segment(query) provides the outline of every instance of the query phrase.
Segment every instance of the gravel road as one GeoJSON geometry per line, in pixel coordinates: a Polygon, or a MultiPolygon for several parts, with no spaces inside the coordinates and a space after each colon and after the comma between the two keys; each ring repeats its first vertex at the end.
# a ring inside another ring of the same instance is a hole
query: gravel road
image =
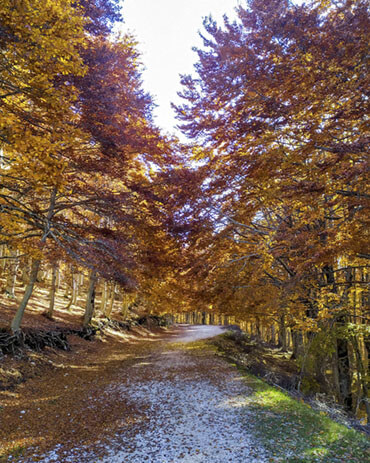
{"type": "MultiPolygon", "coordinates": [[[[116,429],[111,441],[100,456],[91,453],[86,449],[74,449],[73,454],[64,456],[64,462],[141,463],[263,463],[268,461],[267,453],[258,445],[248,425],[248,410],[244,398],[252,393],[243,382],[240,374],[224,360],[215,355],[212,351],[192,351],[190,342],[217,335],[222,332],[222,328],[210,326],[183,326],[178,334],[170,337],[164,347],[156,348],[123,371],[121,377],[104,392],[109,395],[119,393],[134,406],[140,408],[143,414],[128,425],[126,419],[122,416],[122,424],[116,429]]],[[[47,462],[57,461],[57,452],[51,452],[40,461],[47,462]]]]}
{"type": "MultiPolygon", "coordinates": [[[[129,396],[134,403],[142,405],[146,415],[144,422],[137,424],[136,429],[131,429],[129,435],[124,432],[118,434],[108,456],[103,459],[103,463],[228,463],[251,463],[268,461],[263,451],[248,433],[248,416],[243,408],[243,397],[251,392],[244,386],[239,374],[222,360],[209,353],[201,356],[193,355],[183,344],[180,348],[171,348],[148,358],[134,367],[141,371],[124,385],[120,386],[122,395],[129,396]]],[[[217,335],[222,332],[222,328],[209,326],[193,326],[185,329],[184,333],[173,338],[173,342],[186,343],[217,335]]]]}

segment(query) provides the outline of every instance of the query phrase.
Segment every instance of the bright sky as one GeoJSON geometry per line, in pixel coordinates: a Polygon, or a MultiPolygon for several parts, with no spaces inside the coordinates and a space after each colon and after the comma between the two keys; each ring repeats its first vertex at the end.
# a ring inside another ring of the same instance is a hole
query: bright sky
{"type": "Polygon", "coordinates": [[[179,74],[191,73],[197,56],[192,50],[192,46],[200,46],[202,42],[198,35],[198,31],[203,29],[202,24],[203,18],[211,14],[216,21],[221,21],[223,14],[227,14],[230,18],[235,16],[234,9],[240,2],[240,0],[122,0],[122,11],[125,22],[121,30],[133,32],[139,42],[139,49],[142,54],[142,60],[146,69],[143,75],[144,83],[144,88],[152,94],[158,107],[155,111],[157,125],[167,132],[174,132],[174,127],[176,123],[170,103],[178,101],[177,92],[181,89],[179,74]]]}

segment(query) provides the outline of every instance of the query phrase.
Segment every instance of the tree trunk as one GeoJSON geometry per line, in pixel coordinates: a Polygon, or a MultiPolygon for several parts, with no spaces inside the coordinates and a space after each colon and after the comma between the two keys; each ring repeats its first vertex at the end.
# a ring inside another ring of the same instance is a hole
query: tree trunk
{"type": "MultiPolygon", "coordinates": [[[[1,257],[5,257],[6,256],[6,252],[7,246],[5,245],[1,245],[0,247],[0,251],[1,257]]],[[[7,262],[7,259],[6,260],[5,258],[1,259],[2,263],[1,262],[2,270],[5,271],[7,262]]]]}
{"type": "MultiPolygon", "coordinates": [[[[339,336],[336,341],[337,361],[337,369],[339,389],[339,395],[340,401],[348,410],[352,410],[353,401],[352,392],[352,383],[350,359],[349,346],[348,340],[344,337],[339,336]]],[[[346,286],[342,297],[344,300],[344,307],[348,302],[349,291],[352,284],[352,269],[350,268],[345,271],[346,286]]],[[[335,281],[335,275],[332,266],[326,268],[326,274],[327,282],[333,285],[333,292],[337,292],[335,281]]],[[[348,322],[348,317],[344,315],[337,319],[336,325],[345,327],[348,322]]]]}
{"type": "Polygon", "coordinates": [[[279,330],[279,343],[283,352],[287,352],[288,348],[287,335],[287,330],[285,318],[285,314],[280,317],[279,330]]]}
{"type": "Polygon", "coordinates": [[[90,275],[89,286],[87,297],[84,317],[83,326],[86,328],[91,322],[93,315],[94,311],[95,295],[95,289],[97,278],[96,272],[95,271],[91,271],[90,275]]]}
{"type": "Polygon", "coordinates": [[[262,334],[261,330],[260,321],[258,317],[256,317],[255,326],[255,335],[258,340],[258,341],[262,341],[262,334]]]}
{"type": "Polygon", "coordinates": [[[61,282],[61,275],[59,267],[59,265],[57,265],[56,272],[56,291],[59,291],[60,290],[61,282]]]}
{"type": "Polygon", "coordinates": [[[122,306],[120,313],[123,319],[125,320],[127,318],[129,307],[128,305],[123,303],[122,306]]]}
{"type": "Polygon", "coordinates": [[[276,346],[276,333],[275,326],[276,325],[272,324],[270,330],[270,343],[275,346],[276,346]]]}
{"type": "Polygon", "coordinates": [[[352,397],[351,384],[350,365],[348,345],[348,341],[345,339],[337,338],[337,358],[338,360],[337,365],[338,373],[339,387],[340,401],[348,410],[352,410],[352,397]]]}
{"type": "Polygon", "coordinates": [[[33,261],[30,275],[28,284],[27,284],[23,298],[17,310],[16,314],[11,323],[11,329],[14,334],[19,331],[24,312],[28,302],[32,294],[34,285],[37,279],[37,275],[39,270],[41,260],[39,259],[33,261]]]}
{"type": "Polygon", "coordinates": [[[70,301],[66,307],[66,310],[70,310],[73,305],[76,305],[78,296],[79,288],[78,281],[79,283],[79,275],[74,273],[72,273],[72,290],[71,297],[70,301]]]}
{"type": "Polygon", "coordinates": [[[9,254],[10,259],[8,259],[6,286],[5,292],[7,296],[11,298],[15,298],[15,290],[17,275],[17,273],[19,265],[19,258],[17,258],[18,252],[19,251],[14,251],[10,249],[9,250],[9,254]]]}
{"type": "Polygon", "coordinates": [[[102,291],[102,296],[101,300],[100,309],[103,314],[107,314],[106,313],[108,298],[109,286],[107,281],[105,279],[104,281],[102,291]]]}
{"type": "Polygon", "coordinates": [[[22,268],[22,275],[21,277],[22,283],[25,287],[28,284],[29,280],[30,270],[32,263],[32,259],[31,259],[27,257],[23,259],[21,264],[22,268]]]}
{"type": "Polygon", "coordinates": [[[52,271],[51,286],[49,296],[50,301],[49,302],[49,307],[47,313],[46,311],[46,316],[52,320],[55,302],[56,284],[57,279],[58,265],[56,264],[52,266],[52,271]]]}
{"type": "MultiPolygon", "coordinates": [[[[27,284],[23,298],[19,306],[15,316],[11,323],[11,329],[14,334],[19,331],[24,312],[28,302],[32,294],[34,285],[37,280],[38,273],[40,268],[41,259],[37,259],[32,262],[30,277],[28,284],[27,284]]],[[[42,249],[45,244],[47,238],[50,231],[50,222],[54,210],[57,192],[57,188],[55,186],[51,192],[49,209],[46,218],[46,223],[43,235],[40,241],[40,246],[42,249]]]]}
{"type": "Polygon", "coordinates": [[[292,335],[293,353],[292,357],[293,359],[297,359],[304,354],[304,342],[303,333],[299,330],[292,330],[292,335]]]}
{"type": "Polygon", "coordinates": [[[115,298],[116,290],[116,284],[114,283],[111,284],[111,289],[110,300],[108,304],[106,304],[106,308],[105,315],[107,318],[110,318],[113,308],[115,298]]]}
{"type": "Polygon", "coordinates": [[[121,289],[121,296],[122,302],[120,314],[125,318],[127,318],[129,311],[130,308],[134,300],[132,296],[131,297],[127,294],[125,293],[124,289],[121,289]]]}
{"type": "Polygon", "coordinates": [[[367,418],[367,423],[370,423],[370,406],[368,384],[366,372],[366,368],[363,361],[359,344],[358,340],[356,336],[352,336],[351,339],[355,355],[356,362],[358,378],[357,380],[359,384],[360,388],[362,392],[362,397],[359,398],[359,403],[364,402],[367,418]]]}

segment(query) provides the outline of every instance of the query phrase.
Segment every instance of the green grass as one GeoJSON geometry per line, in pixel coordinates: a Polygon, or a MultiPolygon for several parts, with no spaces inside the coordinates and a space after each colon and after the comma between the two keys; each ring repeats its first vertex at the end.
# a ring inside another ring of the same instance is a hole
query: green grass
{"type": "Polygon", "coordinates": [[[237,366],[246,384],[252,391],[251,395],[246,396],[242,406],[245,412],[246,432],[253,433],[257,440],[270,453],[270,462],[293,463],[370,463],[370,439],[366,435],[344,426],[332,420],[323,413],[313,410],[308,404],[296,400],[281,390],[271,386],[260,379],[250,374],[244,368],[237,366]]]}
{"type": "Polygon", "coordinates": [[[22,457],[23,453],[27,450],[27,446],[21,444],[14,447],[8,452],[5,454],[0,456],[0,463],[6,463],[10,461],[16,461],[16,459],[22,457]]]}
{"type": "Polygon", "coordinates": [[[361,463],[370,462],[370,442],[366,436],[354,430],[335,422],[323,414],[313,410],[307,404],[297,401],[282,391],[268,385],[261,380],[243,371],[242,372],[245,382],[254,392],[245,399],[245,408],[252,430],[263,446],[271,452],[271,462],[307,463],[311,462],[334,463],[344,462],[349,463],[361,463]]]}

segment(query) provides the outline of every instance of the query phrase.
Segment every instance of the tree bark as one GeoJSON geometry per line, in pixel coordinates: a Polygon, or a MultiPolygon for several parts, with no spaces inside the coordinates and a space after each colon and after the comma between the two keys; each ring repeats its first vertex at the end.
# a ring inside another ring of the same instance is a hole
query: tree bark
{"type": "Polygon", "coordinates": [[[76,305],[77,301],[78,294],[79,290],[79,283],[78,285],[79,279],[79,275],[75,273],[72,273],[72,290],[71,297],[70,301],[66,307],[66,310],[70,310],[73,305],[76,305]]]}
{"type": "Polygon", "coordinates": [[[111,283],[111,287],[110,298],[109,303],[106,304],[105,316],[108,318],[110,318],[112,312],[115,299],[116,289],[116,285],[115,283],[111,283]]]}
{"type": "Polygon", "coordinates": [[[40,259],[35,259],[32,264],[31,271],[28,284],[27,284],[23,298],[11,323],[11,329],[14,334],[20,330],[21,321],[22,321],[25,309],[32,294],[34,285],[37,279],[37,276],[39,269],[41,261],[40,259]]]}
{"type": "Polygon", "coordinates": [[[106,314],[107,305],[108,297],[108,293],[109,289],[108,282],[105,280],[104,279],[102,291],[102,295],[100,307],[100,311],[104,314],[106,314]]]}
{"type": "Polygon", "coordinates": [[[18,252],[11,249],[9,249],[9,251],[11,259],[8,260],[6,286],[5,292],[9,298],[15,298],[15,290],[17,275],[17,273],[19,265],[19,258],[17,258],[18,252]]]}
{"type": "Polygon", "coordinates": [[[340,401],[348,410],[352,410],[352,397],[351,384],[350,365],[348,343],[346,339],[337,338],[337,365],[338,373],[339,387],[340,401]]]}
{"type": "Polygon", "coordinates": [[[52,319],[54,310],[55,303],[56,283],[57,279],[58,265],[56,264],[52,266],[52,271],[51,286],[49,296],[49,307],[47,313],[46,311],[46,316],[51,319],[52,319]]]}
{"type": "Polygon", "coordinates": [[[83,326],[86,328],[91,322],[94,313],[95,299],[95,290],[97,278],[97,274],[94,270],[90,272],[89,287],[87,297],[84,317],[83,326]]]}
{"type": "Polygon", "coordinates": [[[297,359],[304,354],[304,341],[303,334],[301,330],[293,330],[292,333],[293,354],[292,357],[293,359],[297,359]]]}
{"type": "Polygon", "coordinates": [[[26,258],[22,260],[22,282],[25,287],[27,285],[29,281],[30,267],[31,267],[32,263],[29,258],[26,257],[26,258]]]}
{"type": "Polygon", "coordinates": [[[56,291],[59,291],[60,290],[61,282],[61,275],[59,267],[59,265],[57,265],[56,272],[56,291]]]}
{"type": "MultiPolygon", "coordinates": [[[[352,410],[353,403],[351,366],[348,340],[344,337],[339,336],[336,341],[337,359],[337,368],[339,388],[339,395],[340,401],[348,410],[352,410]]],[[[342,297],[344,301],[343,305],[346,306],[348,303],[349,290],[352,285],[352,281],[353,277],[351,268],[348,268],[345,272],[346,286],[342,297]]],[[[333,292],[337,292],[334,272],[332,266],[326,266],[326,276],[328,284],[333,284],[333,292]]],[[[336,322],[338,326],[346,326],[348,322],[348,316],[344,315],[338,318],[336,322]]]]}
{"type": "MultiPolygon", "coordinates": [[[[6,256],[6,252],[7,246],[5,245],[0,245],[0,253],[1,257],[5,257],[6,256]]],[[[1,263],[2,271],[5,271],[7,262],[7,259],[1,259],[1,263]]]]}
{"type": "Polygon", "coordinates": [[[367,422],[370,423],[370,401],[366,371],[366,368],[363,361],[357,337],[352,335],[351,339],[355,355],[357,366],[358,382],[362,391],[362,397],[360,397],[359,403],[363,401],[365,405],[365,407],[367,418],[367,422]]]}
{"type": "Polygon", "coordinates": [[[285,314],[280,317],[279,330],[279,343],[283,352],[287,352],[288,348],[287,335],[287,330],[285,318],[285,314]]]}

